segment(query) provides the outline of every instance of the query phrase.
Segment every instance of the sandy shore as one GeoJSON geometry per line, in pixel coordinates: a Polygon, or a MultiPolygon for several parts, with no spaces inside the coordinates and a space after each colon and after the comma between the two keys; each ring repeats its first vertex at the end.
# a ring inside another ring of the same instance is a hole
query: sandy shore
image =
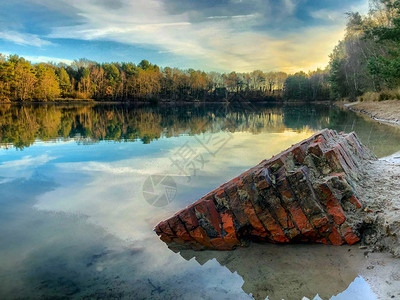
{"type": "Polygon", "coordinates": [[[400,151],[390,156],[376,161],[368,161],[365,166],[365,175],[359,184],[359,194],[366,205],[365,209],[371,212],[364,220],[365,232],[361,248],[365,247],[367,256],[368,256],[365,262],[370,264],[369,270],[365,270],[359,273],[364,276],[380,299],[388,299],[400,297],[400,275],[399,271],[400,243],[400,195],[399,191],[400,183],[400,151]],[[388,251],[394,256],[390,258],[383,253],[388,251]],[[381,267],[388,264],[389,268],[381,267]],[[385,252],[379,254],[380,250],[385,252]]]}
{"type": "Polygon", "coordinates": [[[366,229],[363,243],[369,245],[372,250],[385,250],[390,252],[397,257],[400,257],[400,195],[399,191],[400,183],[400,151],[388,157],[375,161],[368,161],[365,166],[363,179],[359,183],[359,194],[366,205],[365,209],[371,212],[364,220],[364,225],[366,229]],[[371,230],[367,227],[371,225],[371,230]]]}
{"type": "Polygon", "coordinates": [[[389,101],[373,102],[364,102],[344,103],[343,106],[351,110],[362,113],[372,118],[377,121],[393,125],[400,127],[400,100],[387,100],[389,101]]]}

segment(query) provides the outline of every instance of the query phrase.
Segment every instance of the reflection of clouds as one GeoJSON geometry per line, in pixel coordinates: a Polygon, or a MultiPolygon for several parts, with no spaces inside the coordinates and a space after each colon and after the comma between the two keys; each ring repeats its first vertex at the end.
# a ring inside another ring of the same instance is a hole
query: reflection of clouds
{"type": "MultiPolygon", "coordinates": [[[[310,136],[313,131],[305,130],[301,132],[286,131],[278,134],[263,133],[256,135],[250,135],[246,133],[233,133],[233,139],[214,157],[208,157],[209,162],[188,182],[187,178],[179,174],[179,170],[171,166],[170,156],[187,141],[197,153],[204,153],[205,149],[192,137],[184,137],[172,139],[163,139],[153,143],[166,150],[158,152],[150,158],[145,153],[131,158],[113,162],[101,162],[97,161],[70,163],[58,163],[55,177],[60,187],[41,196],[36,207],[41,210],[56,211],[87,215],[90,222],[103,227],[111,233],[121,238],[135,241],[140,240],[145,240],[154,235],[152,231],[154,225],[174,212],[196,200],[207,192],[263,160],[310,136]],[[178,187],[178,193],[176,201],[164,208],[156,208],[148,204],[143,198],[142,189],[143,184],[147,177],[154,174],[163,174],[180,175],[174,177],[178,187]],[[90,178],[83,180],[79,179],[84,175],[90,178]]],[[[213,135],[224,135],[223,131],[213,135]]]]}
{"type": "Polygon", "coordinates": [[[367,282],[362,276],[359,276],[352,282],[346,290],[339,294],[335,296],[331,297],[331,300],[344,300],[348,299],[357,300],[364,300],[369,299],[374,300],[378,300],[378,297],[376,296],[367,282]]]}
{"type": "Polygon", "coordinates": [[[154,174],[149,170],[141,170],[135,169],[131,167],[114,167],[111,163],[99,162],[89,161],[91,162],[67,163],[61,163],[57,166],[62,168],[66,171],[73,171],[78,170],[87,173],[96,172],[100,172],[118,175],[119,174],[123,175],[136,174],[140,175],[149,174],[154,174]]]}
{"type": "MultiPolygon", "coordinates": [[[[218,262],[212,260],[199,267],[195,261],[187,262],[167,249],[166,245],[159,240],[152,230],[155,224],[169,216],[217,186],[264,159],[275,154],[312,134],[309,129],[299,132],[285,131],[281,133],[262,133],[255,135],[239,132],[233,134],[233,138],[198,174],[189,182],[183,177],[174,177],[178,186],[177,199],[165,208],[156,208],[149,205],[144,199],[142,193],[142,185],[149,174],[178,173],[171,166],[170,155],[187,141],[198,152],[205,152],[204,148],[191,136],[158,140],[151,144],[160,150],[149,157],[144,151],[131,158],[112,162],[100,161],[65,163],[58,163],[55,177],[59,187],[39,196],[35,207],[40,210],[87,216],[88,222],[99,226],[114,236],[146,249],[146,261],[152,261],[145,265],[138,265],[134,267],[152,278],[161,278],[163,286],[174,286],[176,280],[183,277],[187,280],[179,293],[189,295],[194,286],[204,290],[209,289],[214,294],[223,295],[227,288],[231,293],[245,298],[240,288],[243,284],[242,278],[237,274],[233,274],[225,268],[221,268],[218,262]],[[83,176],[89,177],[84,180],[79,179],[83,176]],[[213,280],[208,279],[211,275],[213,280]]],[[[114,153],[118,157],[118,151],[125,151],[121,148],[114,153]]],[[[225,133],[216,133],[212,135],[222,135],[225,133]]]]}
{"type": "MultiPolygon", "coordinates": [[[[186,188],[189,199],[198,200],[190,196],[190,189],[197,187],[202,189],[204,194],[218,185],[222,184],[248,169],[261,162],[262,160],[267,159],[296,143],[311,136],[314,131],[306,129],[300,132],[286,131],[278,134],[270,133],[263,133],[256,135],[249,135],[248,133],[238,132],[233,134],[233,138],[213,157],[209,156],[204,148],[193,139],[190,145],[198,153],[203,153],[205,158],[210,161],[204,165],[204,169],[198,172],[198,176],[192,177],[189,184],[185,178],[176,180],[179,185],[179,193],[182,193],[182,187],[186,188]]],[[[174,167],[170,167],[169,174],[174,174],[179,171],[174,167]]],[[[223,135],[223,133],[217,133],[216,135],[223,135]]]]}
{"type": "Polygon", "coordinates": [[[14,179],[12,178],[0,178],[0,184],[4,184],[5,183],[10,182],[14,179]]]}
{"type": "Polygon", "coordinates": [[[69,138],[56,138],[49,141],[35,140],[35,143],[29,147],[58,147],[67,144],[72,144],[77,142],[80,140],[77,138],[71,138],[67,137],[69,138]]]}
{"type": "MultiPolygon", "coordinates": [[[[40,210],[70,214],[88,215],[88,222],[100,226],[107,232],[124,240],[128,240],[130,247],[139,247],[145,249],[142,255],[136,256],[127,256],[127,249],[118,255],[120,248],[116,245],[117,256],[110,259],[105,256],[105,261],[96,263],[96,267],[106,270],[108,276],[118,276],[129,282],[134,277],[135,281],[130,283],[130,289],[137,286],[139,282],[143,293],[144,297],[151,297],[150,293],[153,288],[148,286],[148,277],[155,284],[161,286],[163,291],[160,297],[169,298],[179,294],[182,299],[185,295],[196,294],[199,300],[205,293],[201,291],[208,287],[206,294],[224,296],[228,291],[232,295],[247,299],[241,288],[243,281],[239,275],[230,273],[226,268],[221,268],[217,261],[209,262],[206,266],[200,267],[193,261],[189,263],[167,249],[166,245],[160,241],[153,231],[154,224],[173,213],[176,208],[172,210],[158,209],[151,206],[143,199],[141,186],[146,176],[141,170],[146,170],[149,163],[138,158],[109,163],[102,163],[91,162],[86,169],[81,163],[58,164],[60,174],[56,177],[63,178],[63,174],[74,172],[78,173],[83,172],[90,175],[90,182],[84,184],[79,180],[66,186],[62,186],[37,197],[38,202],[34,207],[40,210]],[[135,168],[122,168],[125,172],[121,171],[121,165],[131,165],[135,168]],[[179,287],[175,284],[178,280],[183,282],[179,287]],[[215,280],[210,280],[212,275],[215,280]]],[[[157,167],[152,170],[157,171],[157,167]]]]}
{"type": "MultiPolygon", "coordinates": [[[[35,148],[40,147],[53,148],[57,147],[58,148],[63,146],[67,144],[75,144],[79,142],[81,140],[78,138],[60,138],[59,137],[45,141],[39,139],[35,139],[34,143],[30,145],[29,144],[29,148],[35,148]]],[[[12,144],[6,144],[2,143],[0,146],[0,150],[8,150],[17,149],[19,148],[12,144]]],[[[6,151],[0,151],[0,156],[3,155],[7,155],[6,151]]],[[[25,59],[29,59],[25,56],[24,57],[25,59]]],[[[54,60],[50,60],[48,61],[52,61],[54,60]]],[[[42,62],[44,61],[43,59],[42,62]]]]}
{"type": "Polygon", "coordinates": [[[149,172],[158,170],[155,168],[148,168],[148,163],[140,158],[135,158],[116,162],[63,163],[57,165],[60,178],[75,176],[79,179],[79,174],[83,173],[90,178],[82,182],[78,180],[73,180],[66,185],[59,181],[61,187],[40,196],[36,205],[38,209],[88,215],[89,221],[104,228],[109,232],[123,239],[128,239],[133,241],[144,240],[153,235],[152,230],[158,218],[163,218],[158,213],[162,212],[149,205],[143,198],[141,188],[144,180],[149,172]]]}
{"type": "MultiPolygon", "coordinates": [[[[274,262],[274,270],[269,260],[276,257],[266,248],[258,248],[268,253],[249,254],[252,248],[228,253],[208,253],[211,257],[201,266],[193,259],[186,260],[168,249],[152,231],[154,225],[215,187],[264,159],[276,154],[293,144],[310,136],[313,132],[307,128],[298,132],[286,130],[280,133],[262,133],[255,135],[240,132],[232,133],[234,137],[189,184],[183,177],[178,183],[179,198],[168,207],[160,209],[151,206],[142,198],[142,185],[148,174],[171,172],[170,155],[185,142],[189,141],[196,151],[204,151],[201,145],[197,144],[193,136],[157,140],[151,146],[160,150],[150,154],[145,151],[132,152],[131,158],[109,162],[127,150],[116,145],[111,156],[101,144],[86,148],[104,155],[98,161],[59,163],[50,172],[56,183],[43,194],[36,194],[25,187],[20,191],[15,187],[10,189],[23,198],[37,199],[36,210],[16,218],[12,217],[12,228],[6,236],[10,240],[19,240],[8,251],[7,268],[13,272],[30,275],[35,281],[28,283],[32,286],[50,290],[49,283],[59,288],[59,278],[70,280],[80,288],[79,296],[95,294],[110,288],[119,291],[137,293],[126,298],[152,298],[155,287],[159,287],[158,299],[183,298],[191,295],[195,299],[212,298],[226,298],[249,299],[241,289],[248,293],[260,290],[264,293],[286,287],[285,281],[271,287],[271,281],[264,279],[275,275],[280,271],[301,270],[305,269],[309,275],[304,277],[312,287],[310,292],[326,288],[313,279],[321,277],[328,281],[333,276],[318,267],[336,263],[332,256],[323,256],[318,248],[315,255],[304,255],[305,251],[298,251],[297,245],[293,247],[293,258],[285,251],[277,250],[283,258],[274,262]],[[326,260],[310,268],[309,258],[320,255],[326,260]],[[23,264],[24,272],[19,269],[21,253],[26,249],[30,250],[23,264]],[[289,263],[305,263],[299,267],[287,268],[289,263]],[[268,267],[265,272],[255,272],[263,264],[268,267]],[[237,253],[242,253],[243,259],[234,258],[237,253]],[[225,255],[226,260],[214,259],[225,255]],[[246,277],[242,269],[248,270],[246,277]],[[316,276],[314,270],[320,271],[316,276]]],[[[15,168],[25,175],[25,168],[34,169],[55,158],[43,155],[38,157],[25,156],[19,162],[11,161],[1,165],[0,172],[15,168]]],[[[65,147],[64,160],[68,161],[79,145],[65,147]]],[[[349,266],[347,262],[338,266],[345,269],[334,274],[344,278],[349,266]]],[[[362,282],[358,282],[353,293],[368,287],[362,282]]],[[[43,185],[33,181],[32,188],[39,190],[43,185]]],[[[285,280],[295,282],[297,277],[284,276],[285,280]]],[[[149,149],[150,145],[141,145],[142,149],[149,149]]],[[[0,234],[3,226],[0,214],[0,234]]],[[[348,292],[341,297],[349,297],[348,292]]],[[[348,249],[341,248],[346,254],[348,249]]]]}
{"type": "Polygon", "coordinates": [[[42,166],[57,158],[45,154],[37,156],[25,156],[20,159],[8,161],[6,161],[0,164],[0,177],[5,177],[7,181],[17,178],[23,178],[27,179],[31,177],[37,167],[42,166]]]}
{"type": "MultiPolygon", "coordinates": [[[[346,299],[361,300],[373,300],[378,299],[366,281],[370,275],[363,271],[369,263],[365,259],[364,251],[357,248],[347,246],[341,247],[304,244],[290,245],[258,244],[254,243],[246,248],[239,248],[232,252],[214,251],[203,251],[181,250],[180,255],[189,262],[194,260],[200,265],[204,265],[215,260],[233,273],[240,275],[244,281],[242,288],[247,294],[252,294],[256,300],[267,299],[328,299],[342,300],[346,299]]],[[[386,259],[390,255],[384,255],[386,259]]],[[[391,262],[396,261],[392,257],[391,262]]]]}
{"type": "MultiPolygon", "coordinates": [[[[201,267],[194,261],[188,262],[169,250],[152,232],[148,232],[148,238],[139,242],[127,243],[112,236],[102,228],[86,223],[87,218],[69,213],[32,210],[30,206],[42,192],[51,190],[54,186],[47,186],[35,177],[21,183],[17,179],[1,188],[1,195],[15,195],[16,199],[31,199],[21,208],[18,204],[22,201],[12,201],[0,211],[0,235],[2,239],[0,250],[0,292],[3,298],[38,298],[63,298],[67,294],[74,298],[92,298],[97,294],[104,298],[115,298],[115,292],[129,299],[160,299],[187,298],[187,295],[194,295],[194,299],[210,298],[215,295],[222,299],[228,293],[233,296],[248,299],[240,287],[243,283],[241,277],[220,266],[216,261],[211,261],[205,266],[201,267]],[[153,295],[155,286],[161,288],[153,295]]],[[[64,197],[64,201],[71,200],[64,197]]]]}
{"type": "Polygon", "coordinates": [[[44,154],[36,157],[26,156],[19,160],[15,160],[11,161],[3,162],[0,166],[1,169],[8,168],[20,168],[18,169],[29,167],[34,167],[45,164],[46,163],[54,158],[48,156],[48,155],[44,154]]]}

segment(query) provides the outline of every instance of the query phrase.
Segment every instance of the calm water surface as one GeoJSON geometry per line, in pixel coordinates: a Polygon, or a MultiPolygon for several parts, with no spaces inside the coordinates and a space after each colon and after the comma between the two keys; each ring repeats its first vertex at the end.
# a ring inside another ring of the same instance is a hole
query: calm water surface
{"type": "Polygon", "coordinates": [[[327,106],[274,106],[238,107],[233,105],[148,107],[138,107],[119,105],[61,105],[13,106],[1,105],[0,113],[0,299],[44,298],[223,299],[300,299],[305,296],[311,299],[377,299],[357,268],[364,256],[357,248],[298,245],[254,245],[231,252],[202,252],[184,251],[177,253],[170,250],[158,239],[153,230],[155,224],[196,200],[209,191],[263,160],[310,136],[320,129],[328,127],[341,131],[354,131],[380,158],[400,150],[400,130],[376,123],[352,113],[327,106]],[[150,204],[142,188],[148,191],[148,179],[169,173],[176,187],[169,190],[168,205],[160,207],[150,204]]]}

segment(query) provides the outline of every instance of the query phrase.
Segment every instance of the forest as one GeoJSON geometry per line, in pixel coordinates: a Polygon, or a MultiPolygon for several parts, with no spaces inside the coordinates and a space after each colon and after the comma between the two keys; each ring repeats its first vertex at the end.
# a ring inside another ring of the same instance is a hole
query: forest
{"type": "Polygon", "coordinates": [[[366,16],[354,11],[346,14],[348,20],[344,39],[339,42],[331,54],[328,66],[323,70],[287,74],[283,72],[266,72],[258,70],[248,73],[229,73],[207,72],[192,69],[184,70],[167,67],[162,68],[145,60],[137,64],[131,62],[99,63],[86,59],[75,60],[71,65],[50,63],[33,64],[18,55],[0,55],[0,102],[21,101],[87,100],[133,102],[184,101],[192,102],[203,101],[224,101],[235,95],[239,95],[249,101],[321,101],[347,99],[351,101],[369,99],[375,100],[400,99],[400,0],[370,0],[370,12],[366,16]]]}
{"type": "Polygon", "coordinates": [[[161,68],[143,59],[137,66],[133,63],[98,63],[83,59],[75,61],[71,65],[44,63],[33,65],[28,61],[16,55],[6,57],[2,56],[0,66],[0,101],[52,101],[58,99],[90,99],[108,101],[133,101],[138,102],[163,100],[204,101],[223,100],[231,93],[241,93],[250,98],[263,99],[270,97],[281,97],[287,74],[282,72],[272,72],[266,73],[259,71],[243,74],[232,72],[228,74],[224,74],[213,72],[207,73],[197,70],[180,70],[176,68],[161,68]]]}

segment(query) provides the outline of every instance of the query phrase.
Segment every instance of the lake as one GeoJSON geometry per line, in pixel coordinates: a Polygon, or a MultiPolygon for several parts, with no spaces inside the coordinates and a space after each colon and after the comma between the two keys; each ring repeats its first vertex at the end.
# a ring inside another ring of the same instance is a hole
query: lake
{"type": "Polygon", "coordinates": [[[377,299],[374,291],[374,275],[366,272],[364,252],[357,247],[338,247],[315,245],[264,245],[256,244],[230,252],[196,252],[187,250],[176,253],[168,248],[152,230],[156,224],[252,166],[325,128],[348,132],[355,131],[363,142],[380,158],[400,151],[400,129],[380,124],[349,111],[326,105],[255,105],[239,104],[216,104],[140,106],[110,104],[0,105],[0,299],[72,298],[189,299],[300,299],[304,296],[310,299],[377,299]],[[157,183],[168,177],[168,190],[157,183]],[[154,200],[154,194],[163,196],[154,200]]]}

